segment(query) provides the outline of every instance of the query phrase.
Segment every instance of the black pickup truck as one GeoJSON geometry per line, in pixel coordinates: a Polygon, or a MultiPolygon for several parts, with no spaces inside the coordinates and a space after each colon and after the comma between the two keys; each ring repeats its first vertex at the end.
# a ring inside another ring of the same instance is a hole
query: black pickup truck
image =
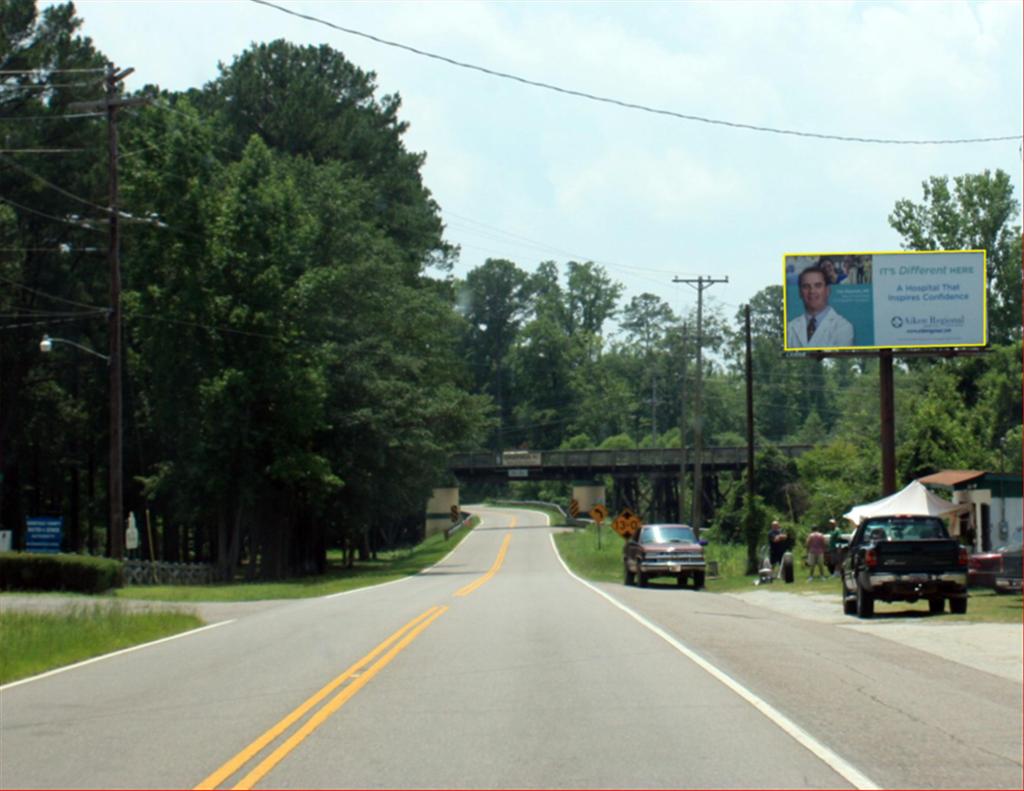
{"type": "Polygon", "coordinates": [[[967,584],[968,550],[950,537],[942,519],[928,516],[877,516],[864,519],[854,533],[842,564],[842,588],[844,613],[865,618],[873,617],[875,600],[915,602],[920,599],[927,599],[931,614],[942,613],[948,598],[951,613],[962,614],[967,612],[967,584]]]}

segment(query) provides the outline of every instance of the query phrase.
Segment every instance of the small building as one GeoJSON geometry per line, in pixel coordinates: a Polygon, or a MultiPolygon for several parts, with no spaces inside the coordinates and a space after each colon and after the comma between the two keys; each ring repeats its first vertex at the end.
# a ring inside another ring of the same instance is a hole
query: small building
{"type": "Polygon", "coordinates": [[[957,503],[971,503],[971,512],[961,517],[956,525],[960,538],[967,538],[976,552],[987,551],[1000,546],[1020,546],[1022,542],[1022,524],[1024,520],[1024,480],[1020,474],[997,473],[975,470],[944,470],[918,479],[922,484],[952,492],[952,500],[957,503]]]}

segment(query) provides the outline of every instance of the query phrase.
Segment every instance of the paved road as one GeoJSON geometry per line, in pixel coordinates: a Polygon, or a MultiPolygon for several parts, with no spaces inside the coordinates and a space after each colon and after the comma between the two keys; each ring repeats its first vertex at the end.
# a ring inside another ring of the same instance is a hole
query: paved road
{"type": "Polygon", "coordinates": [[[773,612],[734,598],[692,591],[601,586],[633,611],[618,606],[562,569],[540,514],[487,509],[482,524],[440,565],[409,580],[329,598],[291,602],[248,614],[230,623],[0,691],[0,788],[249,787],[303,788],[526,787],[1021,787],[1021,684],[867,634],[773,612]],[[645,618],[664,629],[662,636],[640,621],[645,618]]]}

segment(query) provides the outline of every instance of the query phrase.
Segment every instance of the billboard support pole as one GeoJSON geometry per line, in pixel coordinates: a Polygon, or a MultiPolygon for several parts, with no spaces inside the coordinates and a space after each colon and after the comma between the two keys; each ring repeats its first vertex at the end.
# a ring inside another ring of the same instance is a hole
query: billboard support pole
{"type": "Polygon", "coordinates": [[[896,492],[895,437],[895,422],[893,356],[893,349],[882,349],[879,353],[880,416],[882,465],[882,495],[886,496],[896,492]]]}

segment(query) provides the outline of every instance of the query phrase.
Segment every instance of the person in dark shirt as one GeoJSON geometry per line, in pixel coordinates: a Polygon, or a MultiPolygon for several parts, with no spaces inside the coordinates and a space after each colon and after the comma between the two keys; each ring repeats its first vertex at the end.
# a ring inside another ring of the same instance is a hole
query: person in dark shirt
{"type": "Polygon", "coordinates": [[[788,547],[788,536],[782,529],[780,523],[775,519],[772,524],[768,534],[769,550],[769,560],[774,570],[775,578],[781,578],[781,566],[783,557],[788,547]]]}

